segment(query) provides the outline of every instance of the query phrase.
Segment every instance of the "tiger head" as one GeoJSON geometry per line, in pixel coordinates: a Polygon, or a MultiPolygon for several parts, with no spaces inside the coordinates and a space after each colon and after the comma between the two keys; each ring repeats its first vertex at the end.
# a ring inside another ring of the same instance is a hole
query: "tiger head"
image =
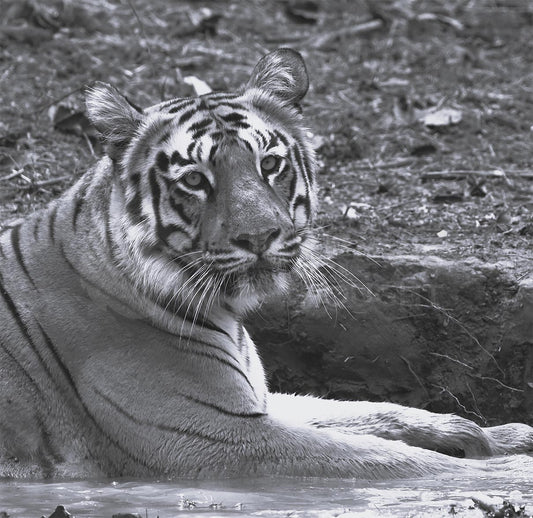
{"type": "Polygon", "coordinates": [[[103,136],[114,177],[112,211],[120,223],[115,225],[114,239],[118,244],[123,270],[133,272],[144,290],[177,303],[188,298],[206,304],[221,300],[235,309],[245,310],[257,304],[265,295],[285,289],[292,272],[301,269],[304,262],[315,208],[315,157],[303,125],[299,104],[308,89],[307,71],[300,54],[289,49],[280,49],[260,59],[245,87],[236,93],[211,93],[195,98],[173,99],[142,110],[134,106],[114,88],[103,83],[96,83],[88,90],[86,103],[90,119],[103,136]]]}

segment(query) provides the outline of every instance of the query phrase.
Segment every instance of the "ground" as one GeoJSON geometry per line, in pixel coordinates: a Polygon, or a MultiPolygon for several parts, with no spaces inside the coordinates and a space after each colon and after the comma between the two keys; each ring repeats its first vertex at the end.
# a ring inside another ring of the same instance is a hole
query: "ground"
{"type": "Polygon", "coordinates": [[[338,317],[323,338],[324,311],[312,309],[302,317],[306,301],[288,309],[292,316],[282,331],[255,318],[251,323],[262,349],[272,384],[278,388],[346,398],[386,399],[437,410],[458,412],[484,423],[533,419],[533,358],[531,285],[533,226],[533,182],[531,140],[533,117],[533,5],[525,1],[351,0],[205,1],[87,0],[81,3],[53,0],[2,0],[3,20],[0,30],[0,228],[58,195],[93,163],[101,150],[84,114],[82,89],[96,79],[112,83],[138,105],[150,105],[162,99],[194,94],[186,78],[193,75],[217,90],[231,90],[243,83],[260,56],[278,47],[289,46],[301,51],[308,65],[312,85],[303,107],[320,159],[321,208],[317,219],[327,256],[338,255],[378,297],[372,302],[348,292],[346,304],[358,315],[338,317]],[[354,335],[373,345],[362,360],[354,358],[366,345],[350,348],[354,335]],[[391,354],[397,336],[404,337],[402,348],[391,354]],[[438,295],[428,287],[434,281],[442,288],[438,295]]]}

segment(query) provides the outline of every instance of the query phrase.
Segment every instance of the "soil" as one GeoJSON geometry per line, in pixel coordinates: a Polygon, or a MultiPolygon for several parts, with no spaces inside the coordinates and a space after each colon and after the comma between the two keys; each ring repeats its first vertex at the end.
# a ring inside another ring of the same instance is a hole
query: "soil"
{"type": "Polygon", "coordinates": [[[533,117],[533,4],[521,1],[353,0],[203,1],[90,0],[80,3],[52,0],[1,0],[3,19],[0,31],[0,228],[42,205],[73,183],[102,153],[96,135],[84,115],[82,88],[96,79],[112,83],[138,105],[146,106],[167,98],[194,95],[186,76],[202,79],[214,90],[232,90],[244,82],[260,56],[278,47],[291,46],[305,55],[312,84],[303,106],[320,158],[321,207],[317,220],[324,256],[334,258],[361,279],[341,289],[342,303],[350,310],[315,307],[298,291],[286,308],[266,306],[262,317],[252,317],[251,324],[265,360],[273,388],[345,398],[386,399],[440,411],[453,411],[487,424],[519,419],[533,424],[533,182],[531,140],[533,117]]]}

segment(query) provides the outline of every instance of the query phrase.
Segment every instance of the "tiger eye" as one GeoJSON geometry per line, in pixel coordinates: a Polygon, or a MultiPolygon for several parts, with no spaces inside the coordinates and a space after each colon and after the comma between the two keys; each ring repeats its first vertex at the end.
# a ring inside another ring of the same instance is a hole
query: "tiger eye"
{"type": "Polygon", "coordinates": [[[195,171],[190,173],[189,173],[182,178],[182,181],[188,186],[193,188],[197,188],[201,186],[205,182],[207,182],[207,180],[203,174],[199,172],[195,171]]]}
{"type": "Polygon", "coordinates": [[[280,159],[277,157],[273,155],[267,155],[269,156],[264,157],[261,162],[261,169],[265,172],[271,172],[277,169],[278,168],[280,159]]]}

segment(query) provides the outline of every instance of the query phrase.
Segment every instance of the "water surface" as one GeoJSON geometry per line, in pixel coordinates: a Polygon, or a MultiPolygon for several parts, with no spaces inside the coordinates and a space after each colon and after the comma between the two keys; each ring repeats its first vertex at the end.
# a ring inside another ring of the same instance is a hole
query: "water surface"
{"type": "Polygon", "coordinates": [[[124,480],[61,482],[36,482],[8,481],[0,482],[0,511],[7,511],[12,518],[37,518],[50,515],[57,505],[62,504],[76,517],[112,518],[112,514],[130,512],[151,518],[188,517],[289,517],[330,518],[339,516],[343,518],[406,517],[450,517],[455,510],[458,517],[479,518],[484,515],[477,509],[472,508],[472,496],[499,505],[503,499],[509,499],[514,503],[525,503],[527,514],[533,514],[533,473],[531,459],[524,465],[519,460],[514,467],[507,461],[505,469],[497,470],[485,476],[457,477],[448,475],[440,478],[385,481],[366,481],[311,479],[302,480],[271,478],[201,482],[138,481],[124,480]]]}

